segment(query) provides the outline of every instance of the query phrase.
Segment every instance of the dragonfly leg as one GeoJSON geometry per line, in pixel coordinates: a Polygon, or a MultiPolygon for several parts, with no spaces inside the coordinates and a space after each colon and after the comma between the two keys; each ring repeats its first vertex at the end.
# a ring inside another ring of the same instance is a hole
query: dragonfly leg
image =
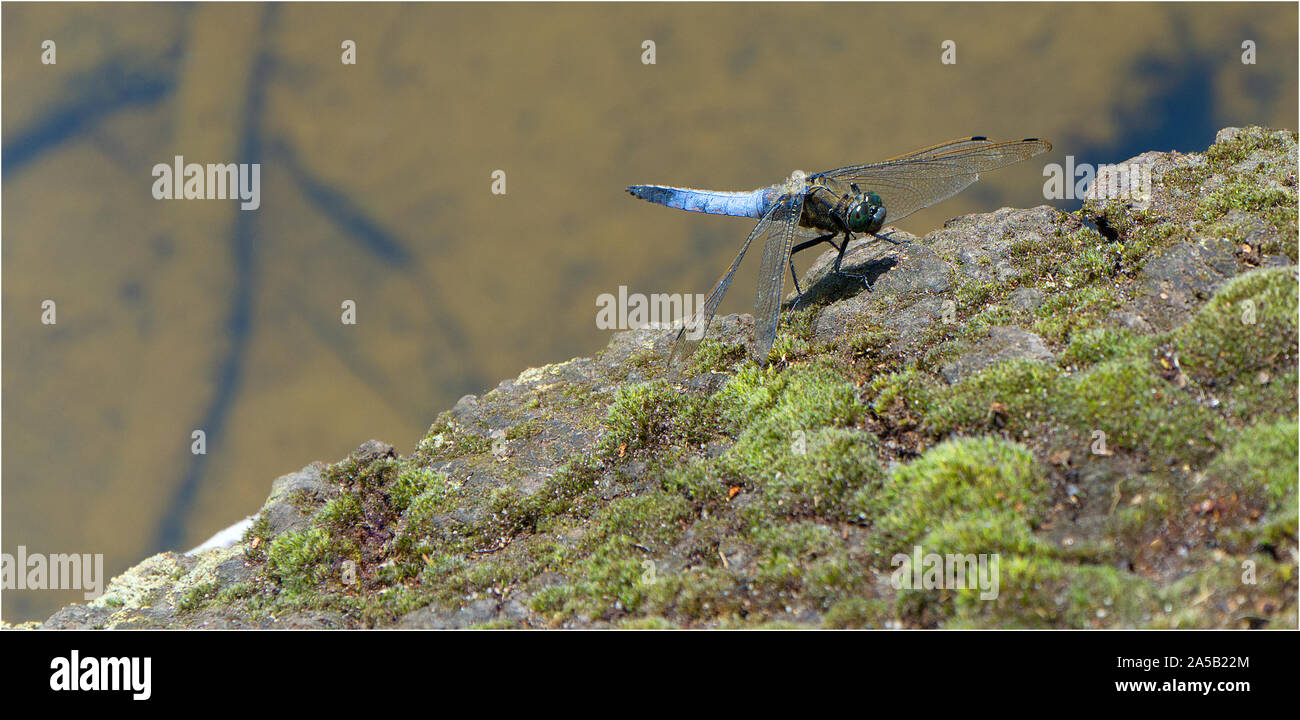
{"type": "Polygon", "coordinates": [[[792,306],[792,308],[797,308],[802,301],[803,294],[799,284],[796,271],[793,262],[793,255],[803,250],[816,246],[823,242],[827,242],[838,250],[842,248],[832,240],[839,233],[830,233],[810,240],[799,243],[792,247],[789,262],[792,276],[798,296],[792,306]]]}
{"type": "Polygon", "coordinates": [[[872,233],[877,239],[884,240],[895,245],[900,245],[907,244],[907,241],[901,240],[897,240],[892,237],[895,231],[890,231],[889,233],[883,234],[878,234],[872,233]]]}
{"type": "Polygon", "coordinates": [[[833,269],[834,273],[839,276],[849,278],[861,282],[867,291],[870,292],[871,286],[866,276],[842,271],[841,266],[844,256],[852,238],[851,234],[846,228],[844,229],[845,239],[843,243],[839,248],[839,253],[836,258],[833,269]]]}
{"type": "Polygon", "coordinates": [[[839,245],[833,242],[833,238],[840,234],[836,232],[820,236],[816,238],[794,245],[791,251],[791,256],[801,251],[815,246],[823,242],[828,242],[838,250],[841,249],[839,245]]]}

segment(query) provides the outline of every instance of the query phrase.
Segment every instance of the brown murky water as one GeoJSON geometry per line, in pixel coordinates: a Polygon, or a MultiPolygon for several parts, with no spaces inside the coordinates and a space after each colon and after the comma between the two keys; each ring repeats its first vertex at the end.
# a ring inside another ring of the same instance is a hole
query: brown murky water
{"type": "MultiPolygon", "coordinates": [[[[3,11],[3,551],[102,553],[110,576],[160,548],[187,548],[257,508],[274,477],[317,459],[336,460],[367,438],[384,438],[408,452],[439,411],[526,368],[595,352],[606,340],[595,324],[596,296],[609,291],[706,293],[751,226],[743,220],[681,213],[633,200],[622,189],[635,182],[746,189],[779,181],[796,168],[813,171],[876,160],[961,135],[1044,136],[1057,145],[1051,156],[992,174],[966,193],[902,223],[919,235],[960,213],[1042,203],[1042,162],[1116,162],[1147,149],[1203,149],[1219,127],[1238,123],[1296,127],[1297,10],[1294,5],[765,4],[557,5],[478,4],[86,5],[4,5],[3,11]],[[261,163],[261,208],[246,212],[229,200],[154,200],[152,168],[178,155],[198,163],[261,163]],[[206,432],[206,455],[191,453],[193,431],[206,432]],[[55,41],[57,64],[41,63],[44,40],[55,41]],[[341,63],[345,39],[356,42],[356,65],[341,63]],[[496,170],[506,173],[506,195],[491,193],[496,170]],[[45,300],[55,301],[56,324],[41,322],[45,300]],[[1256,43],[1257,63],[1240,61],[1246,40],[1256,43]],[[956,64],[940,62],[948,40],[955,42],[956,64]],[[355,302],[356,324],[340,322],[348,300],[355,302]],[[655,64],[642,63],[646,40],[654,42],[655,64]]],[[[81,592],[5,592],[5,620],[40,618],[81,592]]],[[[749,311],[757,260],[741,273],[721,312],[749,311]]]]}

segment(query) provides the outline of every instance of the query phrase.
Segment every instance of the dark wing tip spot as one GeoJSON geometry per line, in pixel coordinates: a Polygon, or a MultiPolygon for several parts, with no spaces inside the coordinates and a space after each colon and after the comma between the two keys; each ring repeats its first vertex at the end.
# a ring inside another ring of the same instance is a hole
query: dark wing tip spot
{"type": "Polygon", "coordinates": [[[988,136],[974,136],[969,139],[972,141],[984,141],[988,140],[988,136]]]}

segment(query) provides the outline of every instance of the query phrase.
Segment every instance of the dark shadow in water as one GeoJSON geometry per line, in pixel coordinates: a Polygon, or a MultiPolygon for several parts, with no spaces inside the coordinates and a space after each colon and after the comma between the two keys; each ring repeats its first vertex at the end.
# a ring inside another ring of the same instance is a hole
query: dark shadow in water
{"type": "MultiPolygon", "coordinates": [[[[1138,56],[1124,77],[1132,77],[1139,84],[1154,90],[1139,107],[1114,106],[1110,109],[1123,133],[1112,142],[1104,145],[1077,142],[1068,146],[1078,161],[1095,164],[1118,163],[1147,151],[1203,152],[1213,141],[1219,128],[1211,79],[1221,62],[1192,46],[1187,39],[1190,33],[1181,17],[1175,15],[1170,18],[1171,36],[1181,40],[1173,54],[1158,55],[1153,51],[1138,56]]],[[[1082,207],[1082,199],[1075,199],[1056,205],[1069,212],[1082,207]]]]}
{"type": "MultiPolygon", "coordinates": [[[[227,325],[228,351],[218,365],[213,402],[196,428],[205,431],[207,447],[214,447],[223,440],[225,426],[239,390],[251,332],[252,302],[254,289],[256,213],[242,211],[235,207],[236,219],[234,231],[234,289],[227,325]]],[[[263,153],[261,119],[265,104],[265,96],[270,64],[269,41],[277,10],[273,4],[264,7],[256,60],[249,80],[249,99],[246,103],[238,157],[245,163],[261,163],[263,153]]],[[[163,515],[156,542],[157,549],[175,549],[184,541],[185,520],[207,468],[207,454],[193,455],[175,494],[163,515]]]]}
{"type": "Polygon", "coordinates": [[[412,259],[411,253],[401,243],[394,234],[387,231],[376,223],[343,192],[332,187],[317,178],[301,165],[293,148],[281,141],[276,141],[270,149],[282,162],[297,187],[314,208],[340,228],[347,236],[360,240],[367,250],[389,265],[403,269],[407,268],[412,259]]]}
{"type": "MultiPolygon", "coordinates": [[[[132,67],[123,58],[113,58],[93,72],[73,83],[69,101],[40,116],[27,128],[17,131],[3,142],[3,178],[8,179],[37,160],[46,152],[96,125],[101,119],[129,106],[150,105],[164,100],[171,95],[175,87],[175,77],[170,74],[162,74],[150,68],[132,67]]],[[[159,65],[172,68],[180,54],[179,45],[160,60],[159,65]]]]}
{"type": "MultiPolygon", "coordinates": [[[[301,162],[292,146],[277,140],[268,150],[291,175],[295,186],[315,211],[337,226],[344,238],[355,242],[388,267],[408,277],[436,326],[436,334],[426,344],[425,368],[434,376],[446,373],[449,365],[455,366],[439,388],[448,397],[457,398],[468,392],[480,390],[484,379],[476,369],[466,366],[472,354],[468,349],[467,333],[461,321],[452,313],[444,310],[450,306],[443,297],[434,279],[419,275],[417,259],[395,232],[389,230],[350,197],[348,193],[323,181],[301,162]]],[[[359,367],[352,352],[342,360],[355,369],[359,367]]],[[[328,345],[337,347],[338,343],[321,336],[328,345]]]]}
{"type": "MultiPolygon", "coordinates": [[[[283,141],[265,139],[260,125],[272,66],[272,37],[276,8],[268,5],[263,16],[259,56],[250,79],[239,162],[259,163],[272,156],[281,163],[311,207],[337,226],[345,238],[355,241],[386,266],[411,275],[415,259],[400,239],[364,211],[344,192],[315,177],[298,159],[293,149],[283,141]]],[[[252,303],[257,288],[254,213],[238,211],[233,245],[235,285],[227,327],[229,350],[218,366],[213,401],[197,427],[205,431],[209,447],[220,444],[231,411],[239,395],[251,335],[252,303]]],[[[440,337],[430,338],[428,364],[432,373],[439,364],[445,373],[448,360],[466,362],[474,354],[467,349],[466,332],[454,316],[440,309],[447,307],[435,288],[417,277],[412,284],[425,298],[440,337]],[[456,349],[452,352],[435,353],[435,349],[456,349]]],[[[193,455],[163,517],[156,539],[156,550],[177,549],[184,542],[188,516],[207,472],[207,455],[193,455]]],[[[452,399],[482,386],[482,378],[475,369],[462,366],[454,369],[438,389],[452,399]]],[[[348,354],[342,360],[374,388],[378,380],[384,391],[377,393],[392,400],[401,397],[399,388],[389,387],[377,371],[348,354]]],[[[395,404],[410,415],[424,412],[424,407],[409,401],[395,404]]],[[[338,344],[323,336],[326,345],[337,349],[338,344]]]]}

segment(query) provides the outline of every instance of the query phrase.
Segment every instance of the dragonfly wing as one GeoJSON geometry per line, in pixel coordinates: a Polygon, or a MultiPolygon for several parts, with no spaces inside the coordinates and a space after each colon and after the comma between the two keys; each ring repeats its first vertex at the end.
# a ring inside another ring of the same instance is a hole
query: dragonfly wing
{"type": "MultiPolygon", "coordinates": [[[[770,206],[747,238],[730,266],[712,289],[704,304],[691,320],[682,327],[676,338],[670,362],[679,357],[689,357],[697,348],[704,337],[715,313],[732,282],[736,271],[754,240],[761,237],[767,237],[769,247],[774,229],[791,223],[787,217],[790,198],[782,198],[770,206]]],[[[799,196],[800,212],[803,196],[799,196]]],[[[798,212],[793,217],[797,225],[798,212]]],[[[784,277],[778,272],[778,282],[784,277]]],[[[768,249],[765,249],[765,267],[768,249]]]]}
{"type": "Polygon", "coordinates": [[[852,182],[881,195],[887,212],[887,221],[896,222],[913,213],[955,195],[976,181],[980,173],[1013,164],[1050,150],[1052,146],[1048,141],[1033,138],[999,143],[980,136],[947,142],[877,163],[842,168],[817,175],[839,185],[844,192],[852,182]]]}
{"type": "Polygon", "coordinates": [[[804,193],[796,192],[783,197],[776,203],[763,235],[765,236],[764,251],[760,268],[755,309],[756,345],[760,362],[764,362],[774,343],[778,328],[784,276],[789,260],[796,229],[802,213],[804,193]]]}
{"type": "MultiPolygon", "coordinates": [[[[991,140],[983,136],[975,136],[941,143],[891,158],[876,164],[889,163],[921,157],[932,156],[975,148],[985,148],[992,145],[1009,144],[991,140]]],[[[1012,143],[1022,143],[1027,141],[1025,140],[1012,141],[1012,143]]],[[[1047,149],[1052,148],[1048,142],[1047,149]]],[[[1028,139],[1034,141],[1038,139],[1028,139]]]]}

